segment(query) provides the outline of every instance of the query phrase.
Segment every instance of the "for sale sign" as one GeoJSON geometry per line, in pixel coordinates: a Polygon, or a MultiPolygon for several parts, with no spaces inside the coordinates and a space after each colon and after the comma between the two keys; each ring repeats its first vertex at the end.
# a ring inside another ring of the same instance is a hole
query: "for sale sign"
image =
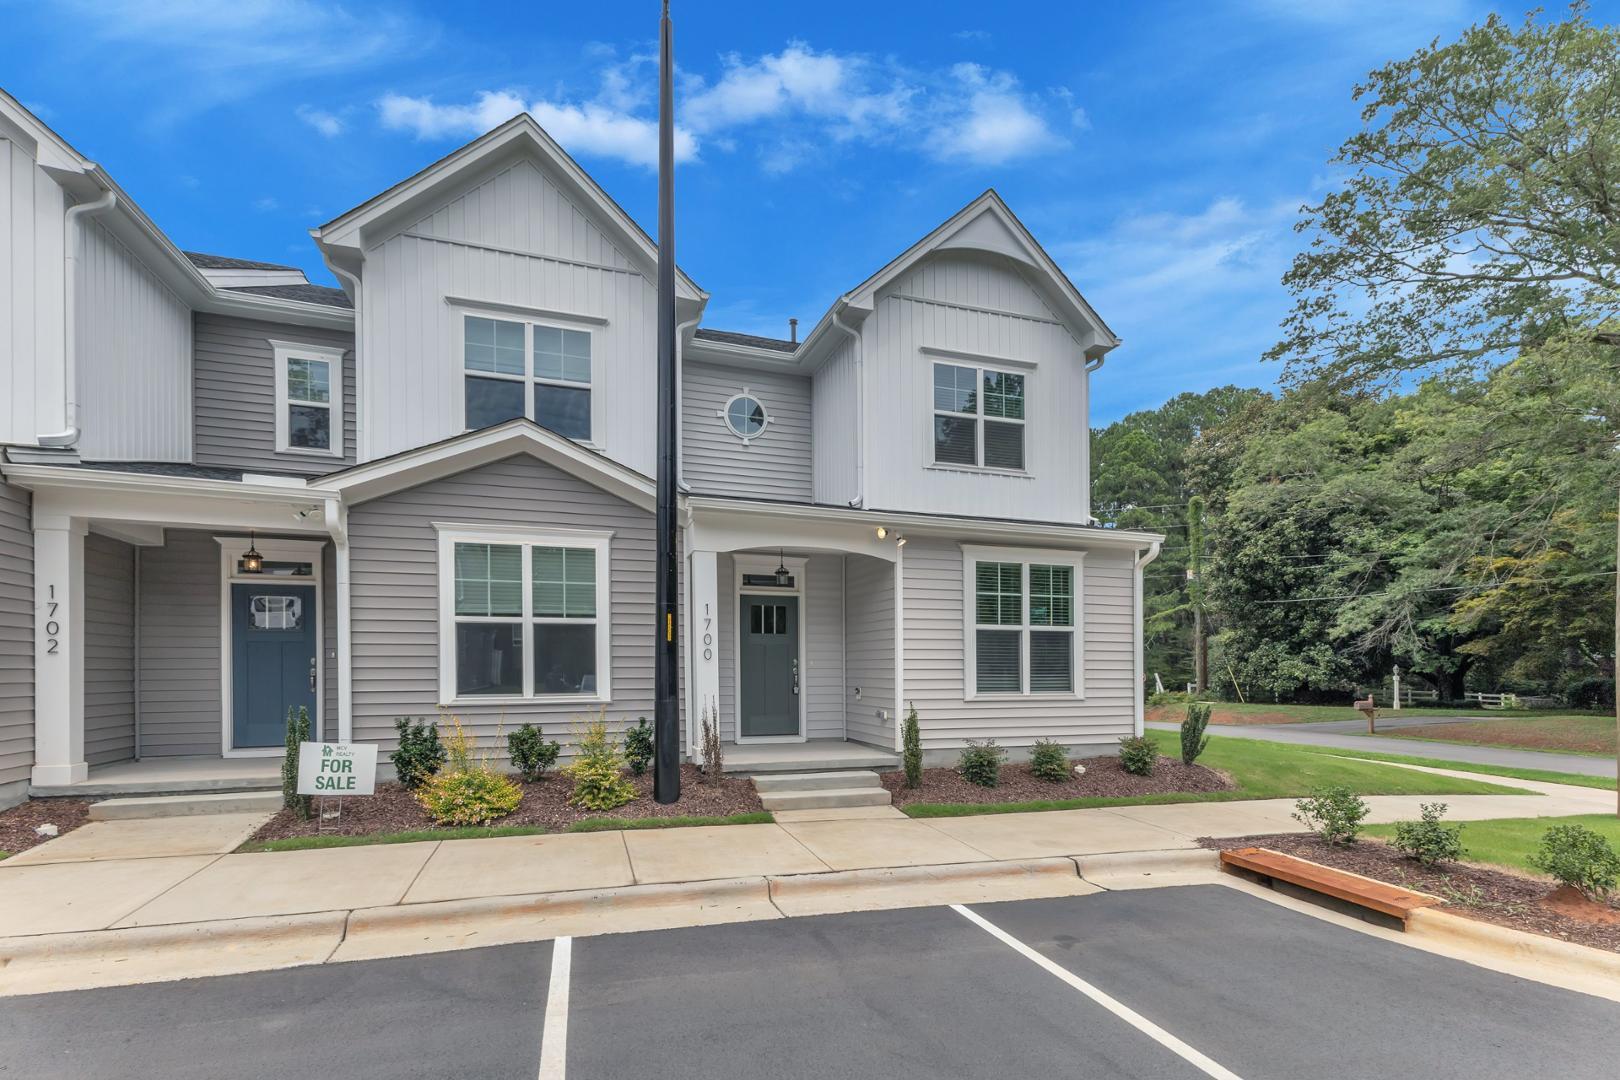
{"type": "Polygon", "coordinates": [[[374,793],[377,752],[377,744],[312,743],[304,741],[299,748],[297,793],[303,795],[339,796],[350,795],[370,795],[374,793]]]}

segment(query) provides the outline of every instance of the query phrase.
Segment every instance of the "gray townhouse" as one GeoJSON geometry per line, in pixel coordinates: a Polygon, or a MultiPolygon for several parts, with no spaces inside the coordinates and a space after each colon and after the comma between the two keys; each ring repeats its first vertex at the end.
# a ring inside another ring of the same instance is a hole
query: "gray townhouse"
{"type": "MultiPolygon", "coordinates": [[[[274,768],[289,707],[307,706],[323,738],[393,744],[395,717],[453,712],[486,739],[527,720],[566,742],[572,721],[603,711],[618,726],[652,713],[656,248],[650,238],[529,116],[516,117],[310,233],[340,288],[312,284],[294,267],[178,249],[117,182],[9,96],[0,95],[0,806],[34,793],[60,793],[183,763],[203,778],[274,768]]],[[[895,759],[905,708],[915,705],[927,756],[946,761],[971,737],[992,737],[1016,753],[1044,737],[1098,753],[1142,726],[1142,573],[1162,538],[1096,526],[1089,509],[1088,383],[1118,339],[993,190],[856,283],[790,341],[705,327],[706,291],[678,275],[684,731],[695,756],[701,715],[712,715],[739,760],[871,765],[895,759]]]]}

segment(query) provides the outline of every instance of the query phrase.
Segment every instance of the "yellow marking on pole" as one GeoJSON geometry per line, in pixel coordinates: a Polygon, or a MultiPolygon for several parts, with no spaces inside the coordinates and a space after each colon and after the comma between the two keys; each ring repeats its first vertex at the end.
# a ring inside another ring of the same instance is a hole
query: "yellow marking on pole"
{"type": "Polygon", "coordinates": [[[666,641],[673,641],[673,617],[672,613],[666,613],[666,641]]]}

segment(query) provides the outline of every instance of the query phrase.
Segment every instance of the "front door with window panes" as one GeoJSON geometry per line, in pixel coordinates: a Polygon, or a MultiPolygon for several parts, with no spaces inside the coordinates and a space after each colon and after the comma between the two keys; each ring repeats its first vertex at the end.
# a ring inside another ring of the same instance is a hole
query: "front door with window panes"
{"type": "Polygon", "coordinates": [[[524,416],[565,437],[581,441],[591,439],[592,334],[588,331],[520,320],[465,315],[463,330],[465,428],[475,430],[524,416]]]}
{"type": "Polygon", "coordinates": [[[798,596],[745,595],[740,596],[740,687],[738,697],[739,734],[744,738],[792,737],[800,735],[798,596]]]}
{"type": "Polygon", "coordinates": [[[1025,470],[1025,375],[981,367],[944,363],[933,364],[934,463],[1017,472],[1025,470]]]}
{"type": "Polygon", "coordinates": [[[232,749],[266,748],[284,745],[288,709],[306,708],[318,740],[321,721],[316,707],[317,659],[316,591],[313,585],[290,585],[268,580],[261,582],[231,584],[232,609],[232,749]]]}
{"type": "Polygon", "coordinates": [[[969,647],[974,650],[975,692],[979,694],[1018,694],[1073,693],[1075,689],[1075,567],[1071,564],[980,560],[974,563],[974,632],[969,647]]]}

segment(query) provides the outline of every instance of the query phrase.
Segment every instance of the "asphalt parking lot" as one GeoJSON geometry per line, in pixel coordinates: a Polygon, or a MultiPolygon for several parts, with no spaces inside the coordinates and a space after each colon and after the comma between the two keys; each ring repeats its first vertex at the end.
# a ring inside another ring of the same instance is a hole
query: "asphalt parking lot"
{"type": "Polygon", "coordinates": [[[346,1077],[794,1078],[1073,1077],[1613,1077],[1620,1058],[1620,1005],[1462,964],[1340,927],[1221,886],[1203,885],[1036,901],[854,914],[588,938],[163,984],[0,1000],[0,1075],[35,1078],[346,1077]]]}

